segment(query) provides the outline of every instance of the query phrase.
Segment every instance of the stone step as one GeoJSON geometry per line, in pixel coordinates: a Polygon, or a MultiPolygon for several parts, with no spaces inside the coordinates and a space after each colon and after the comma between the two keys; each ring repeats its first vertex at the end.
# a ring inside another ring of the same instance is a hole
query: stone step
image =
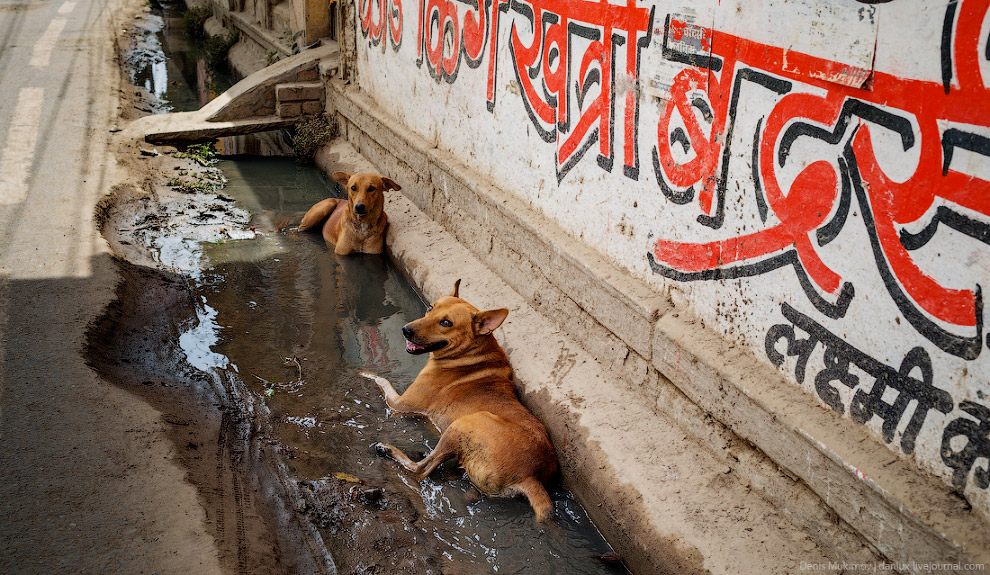
{"type": "Polygon", "coordinates": [[[323,83],[318,81],[312,82],[295,82],[280,84],[276,85],[276,102],[288,102],[311,101],[313,100],[323,101],[325,92],[323,83]]]}

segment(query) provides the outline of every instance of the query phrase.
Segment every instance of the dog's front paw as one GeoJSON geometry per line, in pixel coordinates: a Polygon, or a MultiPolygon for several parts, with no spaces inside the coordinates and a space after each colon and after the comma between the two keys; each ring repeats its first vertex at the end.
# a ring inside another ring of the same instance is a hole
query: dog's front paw
{"type": "Polygon", "coordinates": [[[390,445],[379,442],[375,442],[372,446],[375,451],[379,456],[392,458],[392,448],[390,445]]]}
{"type": "Polygon", "coordinates": [[[373,373],[366,371],[359,371],[358,374],[360,376],[373,381],[382,389],[391,388],[391,384],[388,379],[373,373]]]}

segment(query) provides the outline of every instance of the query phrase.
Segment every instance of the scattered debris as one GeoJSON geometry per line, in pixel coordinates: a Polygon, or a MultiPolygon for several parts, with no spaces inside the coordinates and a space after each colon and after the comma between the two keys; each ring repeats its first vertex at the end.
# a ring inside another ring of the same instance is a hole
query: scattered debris
{"type": "Polygon", "coordinates": [[[298,377],[297,378],[297,382],[300,383],[303,381],[302,368],[300,363],[297,357],[293,356],[292,358],[285,357],[282,365],[290,365],[294,364],[297,368],[298,377]]]}
{"type": "Polygon", "coordinates": [[[204,167],[211,167],[217,164],[220,160],[216,150],[214,141],[189,145],[184,152],[177,152],[171,155],[177,158],[188,158],[193,160],[204,167]]]}
{"type": "Polygon", "coordinates": [[[620,555],[614,552],[608,552],[601,554],[596,554],[592,556],[594,559],[603,563],[612,565],[617,564],[621,564],[623,561],[620,555]]]}
{"type": "Polygon", "coordinates": [[[322,114],[302,120],[294,126],[293,147],[297,163],[304,164],[312,164],[317,151],[340,132],[332,115],[322,114]]]}
{"type": "Polygon", "coordinates": [[[384,494],[384,489],[379,487],[367,488],[363,489],[353,485],[349,491],[352,499],[357,500],[366,505],[371,505],[380,501],[384,494]]]}
{"type": "Polygon", "coordinates": [[[332,475],[334,478],[350,483],[364,484],[363,480],[355,476],[345,473],[341,472],[337,472],[332,475]]]}

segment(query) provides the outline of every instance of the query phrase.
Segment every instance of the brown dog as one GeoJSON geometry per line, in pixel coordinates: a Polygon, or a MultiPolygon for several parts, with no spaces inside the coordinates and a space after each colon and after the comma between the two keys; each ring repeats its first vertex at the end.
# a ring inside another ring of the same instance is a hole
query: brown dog
{"type": "Polygon", "coordinates": [[[540,522],[553,515],[553,506],[544,485],[558,473],[557,459],[545,427],[520,403],[512,379],[512,371],[506,355],[492,334],[508,315],[508,309],[481,311],[458,297],[459,279],[451,295],[435,302],[424,317],[405,325],[402,330],[407,340],[407,351],[414,354],[431,353],[427,364],[407,390],[400,395],[387,379],[367,373],[361,373],[379,385],[390,408],[400,414],[426,415],[442,433],[437,446],[419,462],[414,462],[392,445],[376,444],[380,452],[393,458],[422,482],[439,464],[456,457],[475,487],[489,496],[526,495],[540,522]]]}
{"type": "Polygon", "coordinates": [[[375,174],[365,173],[351,175],[345,172],[338,171],[333,173],[334,180],[344,186],[348,194],[348,200],[332,198],[325,199],[311,207],[304,216],[298,230],[305,231],[314,228],[322,223],[322,233],[326,242],[333,246],[336,254],[345,255],[356,253],[381,254],[384,246],[384,235],[387,225],[387,217],[384,211],[384,192],[389,189],[400,190],[400,186],[390,179],[375,174]]]}

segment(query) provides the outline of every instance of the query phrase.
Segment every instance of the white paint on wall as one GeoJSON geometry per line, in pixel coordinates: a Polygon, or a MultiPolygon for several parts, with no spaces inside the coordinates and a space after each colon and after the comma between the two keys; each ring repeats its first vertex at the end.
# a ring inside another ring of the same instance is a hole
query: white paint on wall
{"type": "Polygon", "coordinates": [[[764,43],[839,64],[839,68],[822,77],[822,70],[809,70],[794,61],[785,61],[784,69],[857,87],[865,81],[873,66],[878,26],[878,19],[875,6],[861,3],[856,0],[812,1],[766,0],[754,3],[743,0],[727,0],[720,3],[714,27],[718,30],[749,38],[758,38],[764,43]]]}

